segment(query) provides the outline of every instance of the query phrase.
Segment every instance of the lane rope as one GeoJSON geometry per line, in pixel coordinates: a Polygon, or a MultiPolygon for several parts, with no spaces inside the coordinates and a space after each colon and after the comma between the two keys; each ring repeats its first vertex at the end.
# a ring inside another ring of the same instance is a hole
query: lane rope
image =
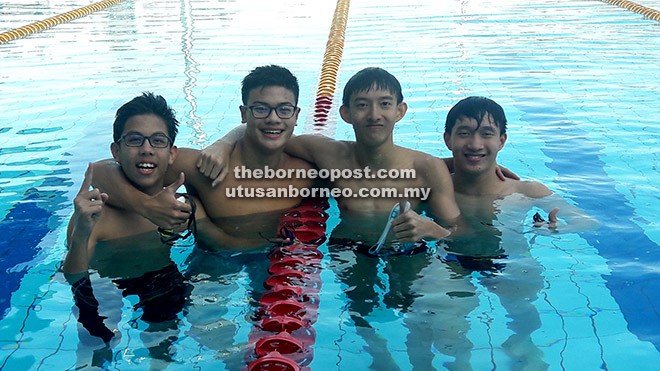
{"type": "Polygon", "coordinates": [[[312,124],[314,128],[319,129],[325,127],[328,117],[337,83],[337,75],[341,63],[345,37],[345,31],[348,18],[348,13],[350,0],[338,0],[333,19],[324,55],[314,108],[312,124]]]}
{"type": "Polygon", "coordinates": [[[645,16],[653,20],[660,21],[660,11],[650,8],[641,5],[631,1],[625,0],[601,0],[603,1],[632,11],[645,16]]]}
{"type": "Polygon", "coordinates": [[[282,237],[288,236],[294,240],[292,244],[275,246],[269,254],[269,276],[264,282],[264,286],[269,289],[260,297],[260,307],[255,316],[259,323],[254,326],[249,336],[249,343],[245,357],[248,371],[295,371],[308,370],[313,358],[313,346],[317,337],[313,326],[317,319],[322,281],[321,277],[323,253],[318,249],[326,240],[327,220],[329,216],[326,211],[329,207],[327,200],[309,199],[283,214],[280,221],[280,229],[282,237]]]}
{"type": "Polygon", "coordinates": [[[82,17],[116,4],[126,0],[105,0],[93,4],[58,15],[18,28],[4,32],[0,34],[0,45],[16,39],[30,35],[69,21],[82,17]]]}

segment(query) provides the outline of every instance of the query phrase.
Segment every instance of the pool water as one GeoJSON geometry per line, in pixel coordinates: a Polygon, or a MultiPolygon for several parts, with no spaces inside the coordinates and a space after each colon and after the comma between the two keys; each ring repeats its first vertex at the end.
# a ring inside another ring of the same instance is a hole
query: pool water
{"type": "MultiPolygon", "coordinates": [[[[503,105],[509,121],[509,139],[498,160],[523,178],[541,181],[566,201],[599,220],[600,228],[561,234],[544,234],[527,227],[534,209],[503,204],[492,233],[483,235],[477,243],[505,249],[505,256],[483,261],[458,261],[440,244],[419,255],[373,258],[336,244],[325,243],[316,337],[310,367],[315,370],[504,369],[652,369],[660,360],[660,278],[657,267],[660,260],[658,216],[660,126],[657,122],[660,50],[660,23],[600,1],[411,1],[388,4],[371,0],[351,1],[337,92],[330,116],[336,118],[341,88],[353,73],[373,64],[391,71],[400,81],[410,110],[395,128],[395,143],[443,157],[450,156],[441,137],[447,110],[462,97],[483,94],[503,105]]],[[[0,46],[0,235],[0,267],[5,273],[0,285],[0,369],[62,369],[94,367],[113,369],[240,369],[267,270],[263,253],[206,253],[182,244],[172,248],[171,259],[191,287],[184,308],[170,324],[159,328],[142,321],[138,295],[123,296],[109,277],[93,273],[91,277],[101,316],[121,335],[107,345],[78,325],[70,286],[57,270],[65,252],[65,229],[87,162],[110,156],[111,124],[117,107],[146,89],[166,96],[182,124],[176,144],[201,149],[239,124],[240,80],[252,68],[269,63],[285,65],[297,75],[301,84],[299,133],[310,129],[312,106],[336,2],[276,0],[265,2],[128,0],[105,10],[0,46]]],[[[0,4],[0,32],[90,4],[76,0],[26,3],[12,0],[0,4]]],[[[353,138],[351,126],[331,118],[327,132],[342,140],[353,138]]],[[[336,204],[331,199],[329,233],[341,222],[336,204]]],[[[659,1],[645,0],[639,4],[660,10],[659,1]]]]}

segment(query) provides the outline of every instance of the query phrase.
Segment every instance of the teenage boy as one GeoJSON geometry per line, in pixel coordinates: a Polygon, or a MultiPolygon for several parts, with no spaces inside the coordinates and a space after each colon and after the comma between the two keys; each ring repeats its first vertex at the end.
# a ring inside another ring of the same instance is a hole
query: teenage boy
{"type": "MultiPolygon", "coordinates": [[[[539,313],[534,303],[543,287],[543,268],[530,252],[530,245],[522,233],[532,226],[509,225],[518,223],[522,216],[534,207],[551,209],[546,222],[537,214],[531,223],[541,233],[566,232],[596,227],[598,223],[593,219],[555,195],[544,185],[535,181],[524,181],[508,178],[499,178],[494,171],[497,166],[497,155],[507,141],[507,121],[503,108],[490,98],[472,96],[459,101],[448,113],[445,126],[444,140],[453,157],[454,169],[453,180],[456,198],[465,222],[475,231],[472,235],[458,238],[447,242],[445,261],[455,274],[472,279],[476,276],[482,285],[497,295],[509,321],[507,325],[514,333],[501,344],[502,349],[524,369],[547,369],[542,352],[532,341],[532,335],[541,325],[539,313]],[[555,205],[560,205],[564,218],[570,223],[558,225],[557,215],[559,208],[555,205]],[[481,273],[477,276],[473,275],[474,270],[481,273]]],[[[472,308],[466,307],[466,313],[472,308]]]]}
{"type": "Polygon", "coordinates": [[[507,139],[506,126],[507,121],[502,107],[491,99],[473,96],[464,99],[459,102],[449,111],[445,126],[444,140],[453,157],[454,169],[453,182],[456,193],[475,196],[482,195],[492,195],[503,196],[515,193],[520,193],[533,198],[545,197],[553,193],[548,188],[539,182],[531,181],[524,181],[508,178],[499,178],[495,172],[497,165],[497,154],[503,147],[507,139]]]}
{"type": "MultiPolygon", "coordinates": [[[[79,311],[79,321],[91,334],[108,342],[116,334],[107,328],[98,311],[99,304],[93,294],[88,268],[94,268],[99,276],[111,278],[113,283],[122,290],[123,295],[137,295],[140,299],[136,307],[143,308],[141,319],[149,323],[148,331],[166,334],[166,330],[178,331],[175,324],[177,315],[183,308],[188,289],[183,277],[170,257],[169,245],[162,243],[157,231],[157,226],[137,213],[113,207],[106,203],[108,195],[95,188],[90,190],[94,168],[90,163],[81,187],[74,201],[74,212],[68,225],[67,236],[68,251],[62,266],[66,279],[71,283],[75,301],[79,311]]],[[[134,188],[150,196],[162,191],[166,169],[176,160],[177,148],[173,145],[178,129],[174,113],[163,97],[146,92],[123,105],[117,112],[113,128],[114,141],[109,148],[122,173],[134,188]]],[[[159,353],[159,349],[166,349],[172,342],[168,333],[165,337],[147,337],[162,344],[148,345],[152,358],[166,358],[170,356],[159,353]]]]}
{"type": "MultiPolygon", "coordinates": [[[[146,92],[122,106],[117,112],[113,130],[113,142],[110,147],[114,160],[131,187],[150,196],[162,191],[165,174],[168,168],[176,159],[178,149],[173,143],[176,136],[178,122],[163,97],[146,92]]],[[[157,226],[139,214],[107,205],[108,195],[97,188],[90,190],[93,176],[93,167],[91,163],[86,172],[82,186],[74,201],[75,211],[68,226],[67,236],[69,250],[62,268],[65,273],[77,273],[86,272],[98,241],[117,239],[156,230],[157,226]]]]}
{"type": "MultiPolygon", "coordinates": [[[[219,233],[204,233],[214,227],[204,228],[204,222],[198,220],[198,231],[202,240],[220,242],[226,247],[240,247],[267,242],[259,236],[275,237],[280,216],[275,212],[287,209],[300,203],[301,197],[230,197],[239,187],[244,190],[271,188],[307,188],[310,184],[310,179],[267,179],[236,177],[233,172],[223,180],[219,187],[212,187],[209,179],[196,169],[199,150],[180,148],[179,153],[172,165],[167,169],[166,184],[173,182],[155,195],[148,195],[135,189],[119,176],[120,172],[117,166],[110,161],[99,163],[95,172],[94,184],[105,190],[112,190],[110,202],[116,202],[118,206],[141,214],[162,227],[177,228],[186,223],[191,209],[189,205],[177,201],[176,191],[184,182],[188,191],[199,197],[209,219],[220,227],[219,233]],[[263,217],[259,223],[255,223],[256,214],[263,217]]],[[[312,168],[307,162],[284,153],[283,149],[293,132],[300,110],[297,106],[299,93],[298,80],[287,68],[271,65],[255,68],[242,80],[242,104],[239,108],[242,121],[245,125],[245,132],[232,148],[229,157],[229,166],[261,171],[267,167],[274,170],[305,169],[312,168]]]]}
{"type": "MultiPolygon", "coordinates": [[[[353,126],[356,141],[338,141],[324,136],[306,135],[292,137],[286,147],[287,153],[313,163],[320,169],[333,170],[350,170],[354,175],[362,171],[362,177],[341,177],[333,180],[333,187],[342,191],[351,190],[335,198],[342,213],[342,226],[332,232],[334,237],[374,242],[382,228],[382,217],[372,229],[369,225],[374,216],[387,214],[407,189],[430,191],[426,200],[407,195],[412,208],[392,221],[392,229],[397,239],[403,243],[415,242],[422,239],[437,240],[447,237],[455,227],[460,213],[455,201],[451,177],[443,161],[427,154],[394,145],[393,137],[394,125],[403,118],[407,110],[398,80],[388,72],[380,68],[371,67],[358,71],[345,85],[340,113],[342,119],[353,126]],[[365,197],[353,197],[366,189],[396,189],[397,197],[375,197],[370,194],[365,197]],[[412,179],[384,178],[367,178],[365,168],[371,175],[388,173],[413,171],[416,177],[412,179]],[[360,222],[344,223],[352,216],[359,218],[360,222]],[[434,219],[421,216],[422,211],[434,219]]],[[[230,175],[235,169],[231,163],[226,167],[222,167],[222,158],[230,146],[230,142],[241,133],[241,129],[236,129],[225,138],[218,141],[203,151],[199,162],[201,171],[210,176],[225,175],[218,168],[230,175]]]]}

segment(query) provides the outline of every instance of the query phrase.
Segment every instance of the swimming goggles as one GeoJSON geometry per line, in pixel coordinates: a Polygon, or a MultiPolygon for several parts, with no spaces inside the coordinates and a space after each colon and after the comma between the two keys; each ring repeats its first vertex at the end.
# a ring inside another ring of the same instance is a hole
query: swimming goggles
{"type": "MultiPolygon", "coordinates": [[[[410,204],[407,200],[403,211],[401,211],[401,207],[398,202],[394,205],[390,212],[389,216],[384,229],[377,243],[369,249],[369,253],[373,255],[379,255],[380,251],[384,245],[387,237],[392,225],[392,221],[401,214],[404,213],[410,209],[410,204]]],[[[401,243],[404,250],[414,245],[410,243],[401,243]]]]}
{"type": "MultiPolygon", "coordinates": [[[[196,204],[190,196],[186,194],[182,194],[181,197],[188,201],[191,206],[191,213],[188,220],[188,224],[185,231],[181,233],[177,233],[170,229],[166,229],[159,227],[158,232],[160,236],[161,242],[165,244],[172,244],[180,239],[186,239],[192,235],[193,237],[196,236],[197,230],[195,215],[196,211],[196,204]]],[[[179,201],[183,202],[184,201],[179,198],[179,201]]]]}

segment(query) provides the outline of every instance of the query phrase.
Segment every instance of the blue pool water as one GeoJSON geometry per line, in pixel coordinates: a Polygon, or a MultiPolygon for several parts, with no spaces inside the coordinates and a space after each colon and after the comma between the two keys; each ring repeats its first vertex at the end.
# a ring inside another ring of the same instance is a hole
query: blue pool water
{"type": "MultiPolygon", "coordinates": [[[[410,111],[395,129],[396,143],[443,157],[449,155],[441,138],[447,110],[464,95],[487,95],[502,104],[509,120],[509,139],[499,161],[524,178],[541,181],[568,202],[600,220],[600,229],[557,235],[522,233],[527,210],[506,210],[500,215],[502,245],[513,252],[501,274],[459,271],[444,257],[442,247],[427,254],[386,259],[370,258],[326,244],[322,286],[312,369],[509,369],[651,369],[660,362],[659,234],[659,146],[660,23],[601,1],[409,1],[385,6],[378,0],[352,0],[338,86],[359,70],[372,64],[386,68],[401,80],[410,111]]],[[[4,273],[0,289],[0,369],[65,369],[91,366],[118,369],[238,369],[252,324],[250,320],[266,271],[260,254],[207,254],[181,245],[172,250],[172,258],[194,288],[175,330],[152,331],[139,318],[135,296],[122,297],[108,280],[95,276],[95,293],[122,337],[107,347],[77,326],[70,287],[56,270],[64,253],[66,223],[87,162],[108,157],[113,114],[122,103],[147,89],[165,95],[182,123],[177,145],[202,148],[239,124],[240,80],[252,67],[273,63],[287,66],[298,76],[301,86],[299,133],[308,130],[323,54],[335,6],[335,2],[274,0],[257,5],[247,2],[128,0],[111,8],[0,47],[0,236],[0,267],[4,273]],[[168,337],[170,359],[154,356],[161,349],[152,345],[168,337]]],[[[11,0],[0,5],[0,31],[10,29],[88,4],[75,0],[29,4],[11,0]]],[[[351,126],[332,118],[327,132],[337,139],[353,139],[351,126]]],[[[329,231],[339,223],[338,211],[332,203],[329,231]]],[[[660,10],[660,2],[648,0],[639,3],[660,10]]],[[[330,117],[336,117],[337,96],[330,117]]]]}

